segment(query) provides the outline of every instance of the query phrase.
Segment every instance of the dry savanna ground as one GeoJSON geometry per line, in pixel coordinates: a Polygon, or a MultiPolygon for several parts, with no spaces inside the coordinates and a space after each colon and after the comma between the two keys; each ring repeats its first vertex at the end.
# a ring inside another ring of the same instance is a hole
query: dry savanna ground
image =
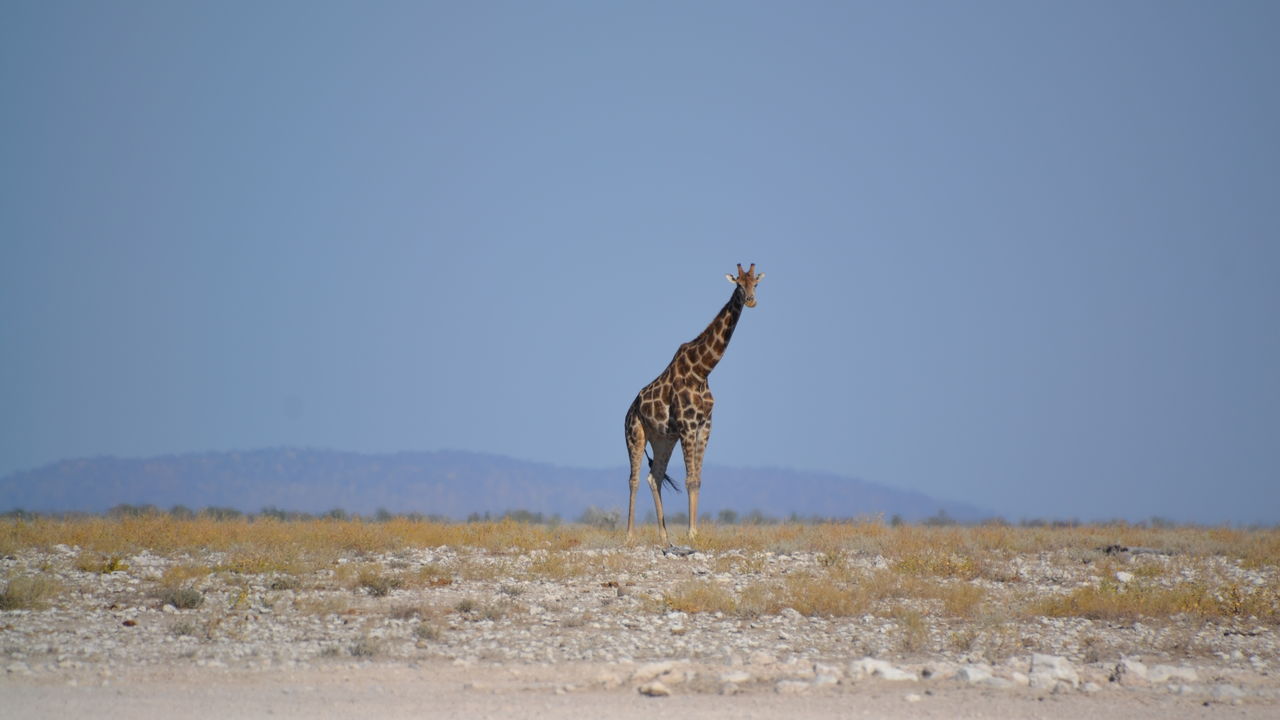
{"type": "Polygon", "coordinates": [[[509,522],[445,523],[398,518],[383,521],[178,518],[154,514],[123,518],[7,519],[0,526],[0,683],[44,703],[56,687],[115,687],[163,672],[225,678],[372,669],[403,673],[428,668],[432,678],[460,677],[459,702],[541,689],[558,696],[695,697],[802,697],[810,702],[891,687],[917,710],[946,696],[960,703],[966,692],[1104,699],[1168,711],[1167,703],[1273,709],[1280,692],[1275,676],[1280,640],[1280,531],[1274,529],[1154,528],[1119,524],[1062,528],[890,526],[879,522],[706,526],[690,556],[665,555],[648,535],[629,547],[615,531],[579,525],[549,526],[509,522]]]}

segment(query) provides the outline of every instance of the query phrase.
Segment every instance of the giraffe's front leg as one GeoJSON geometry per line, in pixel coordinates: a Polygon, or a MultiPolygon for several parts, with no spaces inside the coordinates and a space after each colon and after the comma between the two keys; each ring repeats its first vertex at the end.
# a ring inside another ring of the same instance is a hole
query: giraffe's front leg
{"type": "Polygon", "coordinates": [[[686,489],[688,496],[688,539],[691,544],[697,537],[696,527],[701,479],[701,472],[703,457],[709,437],[711,425],[709,415],[703,423],[687,432],[682,442],[686,466],[686,489]]]}
{"type": "Polygon", "coordinates": [[[633,540],[634,526],[635,503],[646,440],[643,424],[633,411],[628,413],[626,420],[626,439],[630,464],[629,487],[629,499],[626,538],[628,544],[633,540]]]}

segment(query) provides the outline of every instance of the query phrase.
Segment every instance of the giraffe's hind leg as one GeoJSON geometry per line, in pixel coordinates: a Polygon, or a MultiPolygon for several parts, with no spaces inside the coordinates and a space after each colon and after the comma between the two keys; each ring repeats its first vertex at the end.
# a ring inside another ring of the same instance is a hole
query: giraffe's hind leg
{"type": "Polygon", "coordinates": [[[675,437],[659,435],[650,439],[650,443],[653,447],[653,458],[647,479],[654,499],[658,527],[663,546],[670,545],[667,532],[661,495],[662,478],[666,477],[667,466],[674,449],[676,441],[675,437]]]}

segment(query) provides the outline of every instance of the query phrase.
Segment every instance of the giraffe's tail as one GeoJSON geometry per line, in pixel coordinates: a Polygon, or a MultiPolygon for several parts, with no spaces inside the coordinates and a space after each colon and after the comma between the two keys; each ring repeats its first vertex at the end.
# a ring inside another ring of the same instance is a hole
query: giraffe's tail
{"type": "MultiPolygon", "coordinates": [[[[659,489],[663,483],[664,483],[670,486],[677,493],[681,492],[680,488],[670,476],[664,472],[664,476],[659,481],[659,489]]],[[[648,458],[649,467],[652,472],[653,462],[652,457],[649,456],[647,449],[646,450],[646,458],[648,458]]]]}

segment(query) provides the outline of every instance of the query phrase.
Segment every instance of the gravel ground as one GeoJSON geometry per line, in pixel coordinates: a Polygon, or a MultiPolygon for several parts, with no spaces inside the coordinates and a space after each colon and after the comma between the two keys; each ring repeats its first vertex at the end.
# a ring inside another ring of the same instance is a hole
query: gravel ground
{"type": "MultiPolygon", "coordinates": [[[[981,577],[941,581],[983,586],[988,609],[966,617],[949,616],[921,599],[916,613],[869,612],[849,617],[810,617],[790,608],[768,613],[674,612],[661,598],[689,587],[722,588],[731,594],[802,573],[820,575],[832,560],[820,553],[732,551],[677,557],[646,547],[496,553],[449,546],[346,557],[292,574],[207,572],[227,561],[219,552],[168,557],[145,552],[121,559],[117,572],[84,570],[79,548],[57,546],[49,550],[26,550],[0,561],[4,577],[46,577],[59,589],[45,608],[0,611],[0,707],[6,717],[217,715],[340,717],[356,714],[557,717],[596,711],[620,718],[675,711],[706,717],[794,714],[817,716],[1123,717],[1158,716],[1274,717],[1280,697],[1276,671],[1280,641],[1275,625],[1249,618],[1214,621],[1180,616],[1144,622],[1026,616],[1006,609],[1099,581],[1098,564],[1113,560],[1076,551],[1001,556],[981,577]]],[[[1141,577],[1275,588],[1276,568],[1248,569],[1221,557],[1145,557],[1121,558],[1118,583],[1141,577]]],[[[856,574],[886,569],[886,559],[868,553],[841,559],[856,574]]]]}

